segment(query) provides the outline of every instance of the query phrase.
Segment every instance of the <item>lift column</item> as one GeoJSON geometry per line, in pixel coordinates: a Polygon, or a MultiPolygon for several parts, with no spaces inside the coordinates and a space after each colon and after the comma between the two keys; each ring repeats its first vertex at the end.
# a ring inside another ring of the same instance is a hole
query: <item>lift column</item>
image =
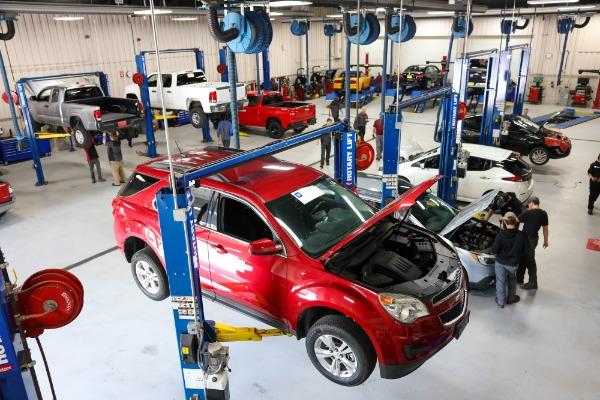
{"type": "Polygon", "coordinates": [[[514,101],[512,113],[518,115],[522,115],[524,103],[525,95],[525,91],[527,82],[528,74],[528,70],[531,50],[527,44],[520,46],[512,46],[508,49],[514,52],[514,50],[520,50],[520,60],[517,84],[515,91],[514,101]]]}
{"type": "Polygon", "coordinates": [[[500,51],[489,56],[486,84],[483,107],[483,111],[481,127],[480,143],[486,145],[493,145],[497,146],[500,144],[503,121],[505,110],[506,96],[506,92],[510,75],[510,51],[500,51]]]}
{"type": "Polygon", "coordinates": [[[146,62],[145,57],[145,52],[142,52],[135,56],[136,68],[137,72],[143,75],[143,80],[140,86],[140,94],[141,100],[144,106],[145,114],[145,130],[147,146],[147,157],[156,157],[157,155],[156,144],[153,127],[153,115],[149,96],[149,92],[147,78],[146,62]]]}

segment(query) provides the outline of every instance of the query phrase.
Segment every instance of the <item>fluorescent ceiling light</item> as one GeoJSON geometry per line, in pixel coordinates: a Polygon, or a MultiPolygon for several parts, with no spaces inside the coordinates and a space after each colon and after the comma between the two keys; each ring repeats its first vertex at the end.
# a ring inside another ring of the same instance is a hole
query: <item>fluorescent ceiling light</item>
{"type": "Polygon", "coordinates": [[[344,16],[341,14],[333,14],[329,15],[326,15],[327,18],[341,18],[344,16]]]}
{"type": "MultiPolygon", "coordinates": [[[[164,14],[170,14],[174,11],[167,9],[154,9],[154,13],[155,15],[164,14]]],[[[142,10],[134,11],[134,14],[137,15],[151,15],[152,13],[153,12],[149,9],[145,9],[147,10],[142,10]]]]}
{"type": "Polygon", "coordinates": [[[456,13],[453,11],[427,11],[427,14],[430,15],[453,15],[456,13]]]}
{"type": "Polygon", "coordinates": [[[270,11],[269,16],[282,16],[285,15],[281,12],[271,12],[270,11]]]}
{"type": "Polygon", "coordinates": [[[54,20],[59,21],[74,21],[86,19],[82,16],[63,16],[61,17],[54,17],[54,20]]]}
{"type": "Polygon", "coordinates": [[[593,5],[580,5],[582,6],[578,6],[560,7],[556,8],[560,11],[572,11],[588,9],[593,9],[597,6],[593,5]]]}
{"type": "Polygon", "coordinates": [[[195,17],[174,17],[170,19],[173,21],[195,21],[199,18],[195,17]]]}
{"type": "Polygon", "coordinates": [[[283,0],[279,1],[269,2],[270,7],[285,7],[300,6],[309,5],[313,4],[312,1],[289,0],[288,0],[283,0]]]}
{"type": "Polygon", "coordinates": [[[540,5],[551,4],[572,3],[577,3],[580,1],[578,0],[528,0],[526,4],[533,5],[540,5]]]}

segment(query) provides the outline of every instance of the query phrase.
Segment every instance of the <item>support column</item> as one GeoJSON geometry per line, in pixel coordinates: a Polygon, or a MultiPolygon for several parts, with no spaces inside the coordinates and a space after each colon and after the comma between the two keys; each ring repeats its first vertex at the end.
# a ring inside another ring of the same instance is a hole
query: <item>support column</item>
{"type": "Polygon", "coordinates": [[[266,50],[262,52],[263,77],[263,86],[265,90],[271,90],[271,82],[270,69],[269,52],[268,47],[266,50]]]}
{"type": "Polygon", "coordinates": [[[46,185],[47,183],[45,179],[41,162],[39,150],[32,122],[26,94],[23,82],[17,82],[16,87],[24,119],[26,132],[28,133],[32,155],[33,166],[36,172],[37,180],[35,185],[38,186],[46,185]]]}

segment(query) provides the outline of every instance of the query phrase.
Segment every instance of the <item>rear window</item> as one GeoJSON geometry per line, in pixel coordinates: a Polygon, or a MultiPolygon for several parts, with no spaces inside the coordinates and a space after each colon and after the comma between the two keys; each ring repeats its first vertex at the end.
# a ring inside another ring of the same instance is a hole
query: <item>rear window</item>
{"type": "Polygon", "coordinates": [[[203,83],[207,81],[203,72],[188,72],[190,73],[178,74],[177,77],[177,86],[181,86],[200,83],[203,83]]]}
{"type": "Polygon", "coordinates": [[[405,72],[424,72],[426,68],[425,66],[414,65],[412,66],[408,66],[410,67],[406,68],[405,72]]]}
{"type": "Polygon", "coordinates": [[[519,158],[515,155],[511,155],[509,158],[499,163],[506,171],[517,176],[524,176],[528,175],[531,171],[531,167],[525,162],[519,158]]]}
{"type": "Polygon", "coordinates": [[[87,99],[92,98],[102,97],[103,94],[100,88],[96,86],[92,86],[90,87],[83,87],[68,89],[65,92],[64,97],[64,101],[71,101],[87,99]]]}
{"type": "Polygon", "coordinates": [[[159,179],[135,172],[131,176],[128,181],[121,189],[117,195],[125,197],[131,196],[144,190],[159,181],[159,179]]]}
{"type": "Polygon", "coordinates": [[[262,105],[268,105],[280,103],[284,100],[283,99],[281,95],[269,95],[263,97],[262,105]]]}

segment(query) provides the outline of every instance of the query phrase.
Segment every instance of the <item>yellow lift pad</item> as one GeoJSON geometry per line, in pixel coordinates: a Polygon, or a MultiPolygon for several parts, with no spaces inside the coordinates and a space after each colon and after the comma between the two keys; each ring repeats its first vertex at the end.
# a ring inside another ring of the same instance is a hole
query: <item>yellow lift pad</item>
{"type": "Polygon", "coordinates": [[[235,327],[218,323],[215,323],[215,328],[217,336],[217,340],[220,342],[247,341],[262,341],[262,337],[283,336],[293,336],[278,329],[261,329],[246,327],[235,327]]]}

